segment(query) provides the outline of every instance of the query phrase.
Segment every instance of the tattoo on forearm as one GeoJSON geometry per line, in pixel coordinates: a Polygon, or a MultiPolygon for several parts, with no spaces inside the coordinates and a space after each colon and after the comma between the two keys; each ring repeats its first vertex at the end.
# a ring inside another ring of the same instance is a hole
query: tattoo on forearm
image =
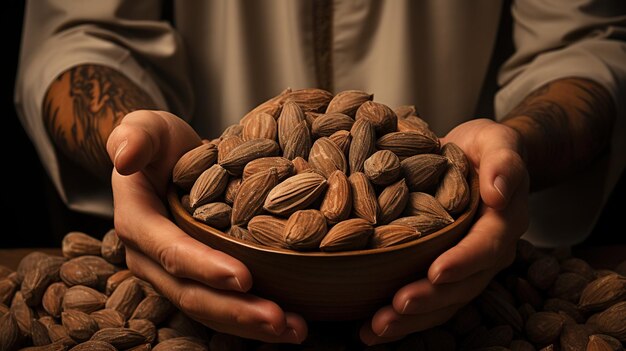
{"type": "Polygon", "coordinates": [[[554,182],[593,161],[608,144],[615,115],[614,104],[608,92],[601,86],[593,81],[577,78],[567,78],[548,83],[531,94],[505,117],[504,123],[516,129],[521,133],[528,152],[528,167],[533,181],[541,187],[554,182]]]}
{"type": "Polygon", "coordinates": [[[60,75],[51,85],[44,100],[43,109],[43,118],[48,132],[55,145],[69,157],[99,176],[108,177],[112,166],[111,162],[106,151],[106,140],[113,129],[127,113],[140,109],[152,109],[156,108],[155,104],[145,92],[125,76],[111,68],[95,65],[82,65],[73,68],[60,75]]]}

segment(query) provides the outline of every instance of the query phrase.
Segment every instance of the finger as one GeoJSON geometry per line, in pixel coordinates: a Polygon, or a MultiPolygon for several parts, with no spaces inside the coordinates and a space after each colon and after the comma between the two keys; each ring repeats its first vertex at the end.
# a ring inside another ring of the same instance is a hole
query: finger
{"type": "Polygon", "coordinates": [[[524,177],[527,177],[525,165],[520,155],[516,152],[510,149],[500,148],[490,148],[483,151],[479,172],[480,191],[483,202],[488,206],[498,209],[502,209],[506,207],[513,195],[521,185],[524,177]]]}
{"type": "Polygon", "coordinates": [[[442,254],[431,265],[428,272],[428,279],[434,284],[441,284],[459,281],[484,270],[501,269],[513,262],[515,251],[515,241],[526,231],[528,224],[528,204],[527,199],[528,183],[527,178],[519,188],[506,210],[500,211],[482,205],[479,216],[466,235],[459,243],[442,254]]]}
{"type": "Polygon", "coordinates": [[[494,270],[486,270],[477,273],[461,281],[453,283],[434,285],[427,279],[423,279],[409,284],[401,288],[394,296],[392,306],[396,312],[403,315],[410,314],[422,314],[441,309],[453,304],[465,304],[470,301],[482,291],[487,285],[495,272],[494,270]]]}
{"type": "Polygon", "coordinates": [[[200,138],[187,123],[172,114],[162,111],[137,110],[126,115],[120,124],[113,131],[107,141],[107,150],[114,165],[120,174],[128,175],[141,170],[158,158],[163,169],[171,169],[182,153],[201,143],[200,138]]]}
{"type": "Polygon", "coordinates": [[[306,337],[307,331],[305,322],[302,318],[294,314],[287,315],[274,303],[249,294],[235,293],[209,288],[193,281],[177,278],[170,275],[152,260],[137,251],[130,249],[127,255],[129,268],[140,278],[151,283],[176,306],[191,317],[195,319],[217,331],[269,342],[280,342],[299,343],[306,337]]]}
{"type": "Polygon", "coordinates": [[[167,218],[167,212],[163,204],[154,192],[143,173],[136,173],[129,176],[122,176],[113,170],[112,185],[115,196],[114,219],[117,232],[121,239],[131,247],[140,247],[143,252],[156,262],[160,263],[169,274],[179,277],[192,279],[215,288],[239,291],[247,291],[252,285],[252,276],[243,263],[226,254],[197,241],[184,232],[167,218]]]}
{"type": "Polygon", "coordinates": [[[449,320],[463,304],[454,304],[447,307],[422,314],[404,315],[399,314],[390,306],[386,306],[377,311],[371,322],[363,326],[360,333],[362,339],[365,343],[364,337],[368,338],[367,342],[382,343],[391,340],[396,340],[409,334],[431,328],[442,324],[449,320]]]}

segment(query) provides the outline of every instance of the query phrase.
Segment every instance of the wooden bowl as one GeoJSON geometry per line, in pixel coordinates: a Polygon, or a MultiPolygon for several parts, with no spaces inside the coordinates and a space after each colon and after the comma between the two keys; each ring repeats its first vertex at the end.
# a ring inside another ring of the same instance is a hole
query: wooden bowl
{"type": "Polygon", "coordinates": [[[465,234],[471,225],[479,203],[478,176],[472,173],[469,180],[471,191],[471,200],[466,211],[451,224],[436,232],[411,242],[384,248],[332,253],[314,252],[297,252],[271,248],[236,239],[222,232],[195,220],[181,205],[179,195],[174,187],[168,192],[168,201],[175,221],[183,230],[196,239],[215,249],[222,251],[238,259],[248,267],[253,277],[253,293],[273,301],[287,311],[299,313],[306,319],[330,321],[353,320],[369,317],[380,307],[390,303],[395,292],[401,287],[424,276],[429,266],[435,258],[458,242],[465,234]]]}

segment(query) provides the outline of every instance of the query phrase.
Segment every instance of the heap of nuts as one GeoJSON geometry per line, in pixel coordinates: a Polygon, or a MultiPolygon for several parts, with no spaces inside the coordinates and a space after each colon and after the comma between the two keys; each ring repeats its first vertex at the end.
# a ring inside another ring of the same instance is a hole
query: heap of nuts
{"type": "Polygon", "coordinates": [[[104,236],[102,241],[81,232],[73,232],[66,235],[62,243],[63,258],[35,251],[23,257],[15,272],[0,265],[0,350],[38,350],[42,351],[83,350],[103,351],[116,350],[209,350],[206,328],[175,309],[167,299],[157,293],[150,284],[135,277],[125,266],[125,249],[113,229],[104,236]]]}
{"type": "Polygon", "coordinates": [[[322,89],[287,90],[263,103],[245,115],[238,124],[229,127],[217,138],[183,154],[173,169],[173,182],[182,190],[181,203],[194,218],[237,238],[272,247],[303,251],[318,250],[329,252],[385,247],[411,241],[434,232],[452,223],[456,217],[465,211],[470,199],[470,188],[467,181],[470,166],[464,152],[452,142],[441,146],[438,138],[417,114],[414,106],[401,106],[394,110],[383,104],[373,101],[373,95],[357,90],[344,91],[334,95],[322,89]]]}
{"type": "Polygon", "coordinates": [[[584,260],[560,253],[540,251],[524,240],[519,240],[516,261],[498,275],[478,297],[462,308],[443,325],[409,335],[402,340],[369,348],[360,343],[357,331],[364,321],[337,323],[310,323],[308,337],[301,346],[263,343],[213,331],[190,319],[154,290],[150,284],[133,276],[125,267],[123,246],[112,229],[101,241],[79,232],[69,233],[63,241],[63,257],[34,252],[23,258],[16,271],[0,266],[0,351],[11,350],[50,351],[79,350],[106,351],[113,350],[266,351],[334,351],[338,350],[395,351],[502,350],[623,351],[626,343],[626,260],[611,270],[593,268],[584,260]]]}

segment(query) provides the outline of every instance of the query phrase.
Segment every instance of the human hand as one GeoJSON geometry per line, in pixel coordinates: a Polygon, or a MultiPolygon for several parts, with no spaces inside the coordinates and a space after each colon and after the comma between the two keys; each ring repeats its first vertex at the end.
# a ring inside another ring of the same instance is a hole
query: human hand
{"type": "Polygon", "coordinates": [[[200,144],[201,140],[192,128],[181,119],[167,112],[140,110],[128,114],[112,132],[107,142],[107,150],[115,167],[112,176],[115,228],[126,247],[128,268],[137,276],[151,283],[180,309],[193,318],[215,330],[240,336],[270,342],[300,343],[307,335],[307,325],[299,315],[285,312],[276,304],[247,293],[252,285],[252,277],[245,265],[236,259],[196,241],[176,226],[168,217],[168,212],[163,202],[174,164],[184,152],[200,144]]]}
{"type": "Polygon", "coordinates": [[[484,289],[495,274],[513,262],[517,239],[526,231],[528,224],[528,205],[529,179],[522,156],[523,150],[519,134],[511,128],[488,119],[477,119],[459,125],[441,140],[442,144],[452,141],[462,148],[479,175],[481,202],[477,218],[465,237],[456,245],[439,256],[430,266],[426,278],[413,282],[403,287],[395,294],[391,305],[383,307],[376,312],[371,320],[362,327],[360,332],[361,340],[368,345],[383,343],[397,340],[410,333],[423,330],[444,323],[461,307],[473,299],[484,289]]]}

